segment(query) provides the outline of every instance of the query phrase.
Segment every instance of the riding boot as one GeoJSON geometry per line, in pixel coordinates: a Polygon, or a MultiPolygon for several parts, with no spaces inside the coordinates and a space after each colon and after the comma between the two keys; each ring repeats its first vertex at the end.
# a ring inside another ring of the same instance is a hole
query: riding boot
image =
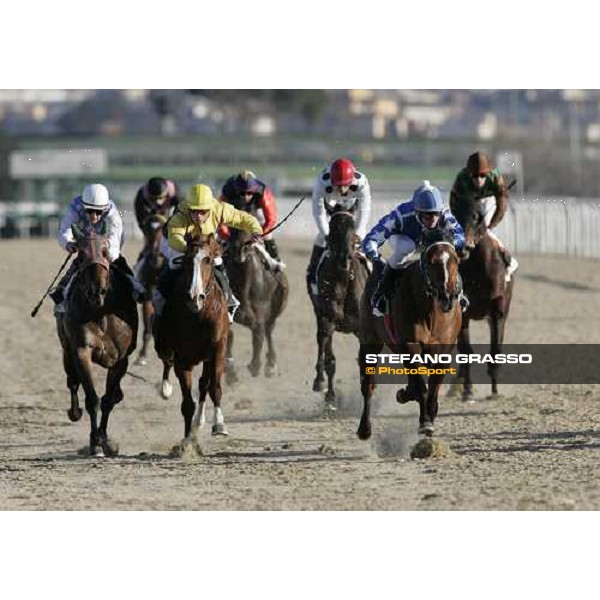
{"type": "Polygon", "coordinates": [[[54,301],[55,305],[61,305],[64,301],[64,292],[67,285],[70,280],[75,273],[77,269],[77,262],[73,261],[65,274],[61,279],[53,291],[49,293],[50,298],[54,301]]]}
{"type": "Polygon", "coordinates": [[[233,319],[236,311],[240,304],[240,303],[234,295],[225,269],[224,264],[214,266],[214,274],[221,288],[226,293],[228,315],[230,323],[233,323],[233,319]]]}
{"type": "Polygon", "coordinates": [[[325,248],[315,245],[314,244],[311,256],[307,271],[307,286],[309,295],[318,296],[318,291],[316,279],[318,265],[325,250],[325,248]]]}
{"type": "Polygon", "coordinates": [[[372,306],[374,316],[381,317],[385,314],[387,300],[393,290],[398,277],[401,271],[392,269],[388,264],[386,264],[381,277],[378,282],[377,287],[373,295],[371,304],[372,306]]]}

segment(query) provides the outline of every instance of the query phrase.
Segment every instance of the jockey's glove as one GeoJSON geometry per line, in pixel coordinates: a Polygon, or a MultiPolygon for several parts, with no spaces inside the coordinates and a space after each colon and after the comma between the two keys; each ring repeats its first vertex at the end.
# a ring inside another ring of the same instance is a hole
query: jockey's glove
{"type": "Polygon", "coordinates": [[[69,254],[73,254],[78,252],[78,248],[76,243],[72,242],[67,242],[65,249],[69,254]]]}

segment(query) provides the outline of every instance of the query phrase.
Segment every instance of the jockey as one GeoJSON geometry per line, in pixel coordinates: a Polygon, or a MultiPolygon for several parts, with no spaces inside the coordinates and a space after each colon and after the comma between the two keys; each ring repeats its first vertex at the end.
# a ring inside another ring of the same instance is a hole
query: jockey
{"type": "Polygon", "coordinates": [[[173,181],[159,177],[152,177],[148,182],[138,189],[134,202],[135,214],[140,230],[144,231],[144,223],[148,218],[157,214],[167,218],[171,216],[181,200],[178,193],[177,188],[173,181]]]}
{"type": "Polygon", "coordinates": [[[393,289],[397,275],[407,263],[419,244],[423,229],[433,229],[438,228],[446,232],[452,237],[455,248],[460,252],[465,247],[465,238],[462,228],[445,204],[441,192],[428,181],[423,181],[422,185],[414,191],[412,199],[400,204],[376,224],[366,236],[363,243],[364,252],[377,268],[376,273],[381,275],[372,299],[373,314],[379,317],[384,315],[386,299],[393,289]],[[394,251],[386,264],[379,254],[379,248],[389,237],[394,251]]]}
{"type": "MultiPolygon", "coordinates": [[[[255,244],[260,240],[262,233],[262,228],[256,218],[248,213],[237,209],[225,202],[219,202],[215,199],[211,190],[207,185],[200,184],[192,187],[189,200],[183,201],[180,205],[177,213],[169,220],[168,229],[169,267],[159,279],[153,300],[156,315],[161,317],[165,303],[168,298],[180,271],[180,267],[173,259],[184,254],[187,246],[186,235],[202,235],[216,234],[219,225],[223,224],[236,229],[241,229],[252,233],[252,240],[255,244]]],[[[229,318],[231,323],[239,303],[232,292],[221,257],[213,258],[214,272],[217,280],[226,294],[227,298],[229,318]]]]}
{"type": "Polygon", "coordinates": [[[455,213],[458,205],[466,200],[478,200],[479,208],[487,226],[487,234],[497,243],[507,268],[506,281],[510,281],[511,276],[519,266],[517,260],[511,255],[502,242],[492,230],[502,221],[507,207],[508,191],[503,178],[497,169],[493,169],[489,157],[481,152],[477,152],[468,157],[467,166],[458,173],[450,195],[450,207],[455,213]]]}
{"type": "MultiPolygon", "coordinates": [[[[145,236],[144,226],[148,219],[155,215],[159,215],[165,218],[165,222],[172,215],[181,201],[176,185],[173,181],[159,177],[153,177],[148,180],[147,183],[138,189],[134,202],[135,215],[139,228],[145,236]]],[[[136,272],[147,248],[143,248],[140,252],[136,266],[134,268],[136,272]]]]}
{"type": "MultiPolygon", "coordinates": [[[[123,227],[121,217],[105,186],[100,184],[90,184],[85,187],[81,195],[72,200],[66,213],[61,221],[58,239],[60,246],[70,254],[76,253],[78,249],[71,228],[74,223],[86,232],[92,230],[98,233],[104,233],[107,237],[109,262],[130,281],[134,289],[134,297],[139,300],[144,291],[139,283],[135,281],[133,274],[125,259],[121,254],[121,248],[123,244],[123,227]]],[[[55,312],[64,312],[64,300],[67,295],[69,285],[73,276],[77,270],[77,264],[75,260],[50,296],[56,304],[55,312]]]]}
{"type": "MultiPolygon", "coordinates": [[[[230,204],[240,211],[255,212],[261,211],[264,218],[263,229],[265,249],[276,262],[278,271],[286,267],[280,259],[277,246],[272,234],[267,232],[275,226],[277,219],[277,213],[275,199],[271,189],[263,182],[256,178],[255,174],[246,170],[229,178],[224,185],[219,200],[230,204]]],[[[230,233],[227,225],[222,225],[219,229],[219,237],[224,240],[229,239],[230,233]]]]}
{"type": "Polygon", "coordinates": [[[371,196],[369,183],[367,177],[362,173],[356,170],[354,165],[348,158],[339,158],[330,164],[317,178],[314,183],[312,193],[312,208],[313,216],[319,232],[315,240],[307,272],[309,291],[315,297],[318,293],[316,282],[316,276],[319,263],[327,245],[327,237],[329,233],[329,217],[334,207],[339,205],[353,214],[356,233],[361,241],[365,234],[371,210],[371,196]]]}

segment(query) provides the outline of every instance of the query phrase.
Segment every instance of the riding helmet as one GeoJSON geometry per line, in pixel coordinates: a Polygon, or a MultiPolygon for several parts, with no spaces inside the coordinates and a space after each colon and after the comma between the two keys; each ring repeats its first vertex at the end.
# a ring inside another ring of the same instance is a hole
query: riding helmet
{"type": "Polygon", "coordinates": [[[331,178],[331,182],[333,186],[348,186],[352,184],[355,174],[355,166],[348,158],[339,158],[332,163],[330,168],[331,178]]]}

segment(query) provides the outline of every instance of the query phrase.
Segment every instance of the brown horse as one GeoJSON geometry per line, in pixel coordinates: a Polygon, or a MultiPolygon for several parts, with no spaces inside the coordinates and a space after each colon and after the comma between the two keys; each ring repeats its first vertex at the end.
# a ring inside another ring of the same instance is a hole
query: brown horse
{"type": "MultiPolygon", "coordinates": [[[[407,266],[391,296],[389,314],[382,318],[375,317],[372,313],[371,298],[376,285],[375,277],[370,278],[361,302],[360,323],[360,377],[364,406],[357,434],[360,439],[365,440],[371,436],[370,408],[374,387],[373,376],[364,372],[365,356],[367,352],[379,353],[385,344],[395,352],[417,355],[451,353],[461,327],[462,309],[458,300],[462,291],[458,268],[459,260],[450,239],[445,237],[441,232],[435,230],[431,232],[424,232],[424,248],[419,261],[411,263],[407,266]]],[[[413,400],[419,402],[420,412],[418,433],[430,436],[434,434],[434,422],[438,412],[438,393],[444,378],[442,374],[429,375],[427,387],[421,375],[408,375],[408,387],[398,391],[396,397],[398,402],[403,403],[413,400]]]]}
{"type": "Polygon", "coordinates": [[[215,278],[213,270],[213,259],[219,255],[219,248],[214,235],[188,238],[186,252],[181,258],[181,274],[175,283],[162,315],[154,324],[155,349],[162,361],[166,372],[173,366],[182,391],[181,411],[184,419],[184,444],[196,444],[196,429],[204,424],[205,402],[208,392],[214,405],[213,435],[227,435],[221,408],[222,388],[221,384],[229,326],[226,297],[215,278]],[[192,368],[203,361],[203,370],[199,382],[199,404],[194,423],[195,404],[192,395],[192,368]]]}
{"type": "Polygon", "coordinates": [[[118,265],[114,263],[115,269],[111,269],[108,257],[106,236],[91,232],[85,233],[74,224],[72,228],[79,251],[77,259],[78,270],[69,285],[66,301],[66,313],[57,315],[57,329],[63,352],[63,363],[71,396],[71,408],[67,411],[71,421],[78,421],[82,416],[77,393],[81,384],[85,393],[85,405],[91,421],[90,444],[90,454],[97,456],[115,456],[118,452],[118,445],[108,437],[107,430],[109,416],[115,405],[124,398],[120,383],[127,370],[129,357],[136,347],[138,323],[137,306],[132,294],[131,285],[123,276],[116,273],[118,265]],[[105,394],[99,402],[92,376],[92,362],[108,369],[105,394]],[[99,428],[97,422],[97,410],[100,402],[101,418],[99,428]]]}
{"type": "Polygon", "coordinates": [[[152,302],[152,295],[157,283],[159,275],[166,266],[166,259],[161,250],[161,244],[163,240],[163,228],[166,222],[166,217],[156,214],[148,217],[143,223],[144,247],[134,270],[137,279],[144,287],[145,293],[142,305],[143,329],[143,344],[135,364],[140,365],[146,365],[148,345],[152,337],[154,310],[152,302]]]}
{"type": "Polygon", "coordinates": [[[313,391],[322,391],[324,382],[324,368],[328,378],[328,384],[325,398],[326,406],[330,409],[335,409],[335,393],[333,384],[336,368],[336,360],[333,350],[333,332],[350,333],[358,336],[359,324],[360,299],[364,291],[369,272],[366,260],[356,249],[358,239],[355,233],[353,214],[336,205],[332,212],[329,225],[328,248],[324,254],[318,269],[317,279],[318,295],[310,294],[310,284],[307,277],[308,288],[317,322],[317,337],[318,351],[316,368],[316,376],[313,382],[313,391]]]}
{"type": "MultiPolygon", "coordinates": [[[[456,207],[454,214],[463,228],[469,253],[468,259],[461,261],[460,271],[469,303],[469,307],[463,316],[463,322],[458,341],[458,351],[465,354],[473,352],[469,334],[469,325],[471,320],[488,319],[491,338],[491,354],[501,353],[506,322],[509,312],[514,285],[514,274],[509,282],[505,282],[506,266],[498,247],[497,242],[488,236],[485,221],[476,201],[465,201],[456,207]]],[[[461,365],[458,381],[463,383],[463,400],[469,400],[474,396],[469,363],[461,365]]],[[[492,382],[492,397],[498,397],[498,364],[488,363],[488,373],[492,382]]]]}
{"type": "MultiPolygon", "coordinates": [[[[261,244],[251,244],[251,236],[248,232],[237,230],[232,232],[228,249],[226,265],[229,278],[233,291],[240,303],[233,321],[251,329],[252,335],[252,344],[253,350],[251,362],[247,366],[253,378],[259,374],[261,366],[261,354],[265,338],[267,342],[266,363],[264,373],[268,379],[278,373],[277,357],[273,340],[273,331],[276,321],[283,312],[287,304],[289,289],[287,276],[284,271],[275,272],[270,264],[273,260],[261,244]]],[[[226,376],[228,384],[237,381],[232,354],[234,334],[232,329],[228,337],[226,376]]]]}

